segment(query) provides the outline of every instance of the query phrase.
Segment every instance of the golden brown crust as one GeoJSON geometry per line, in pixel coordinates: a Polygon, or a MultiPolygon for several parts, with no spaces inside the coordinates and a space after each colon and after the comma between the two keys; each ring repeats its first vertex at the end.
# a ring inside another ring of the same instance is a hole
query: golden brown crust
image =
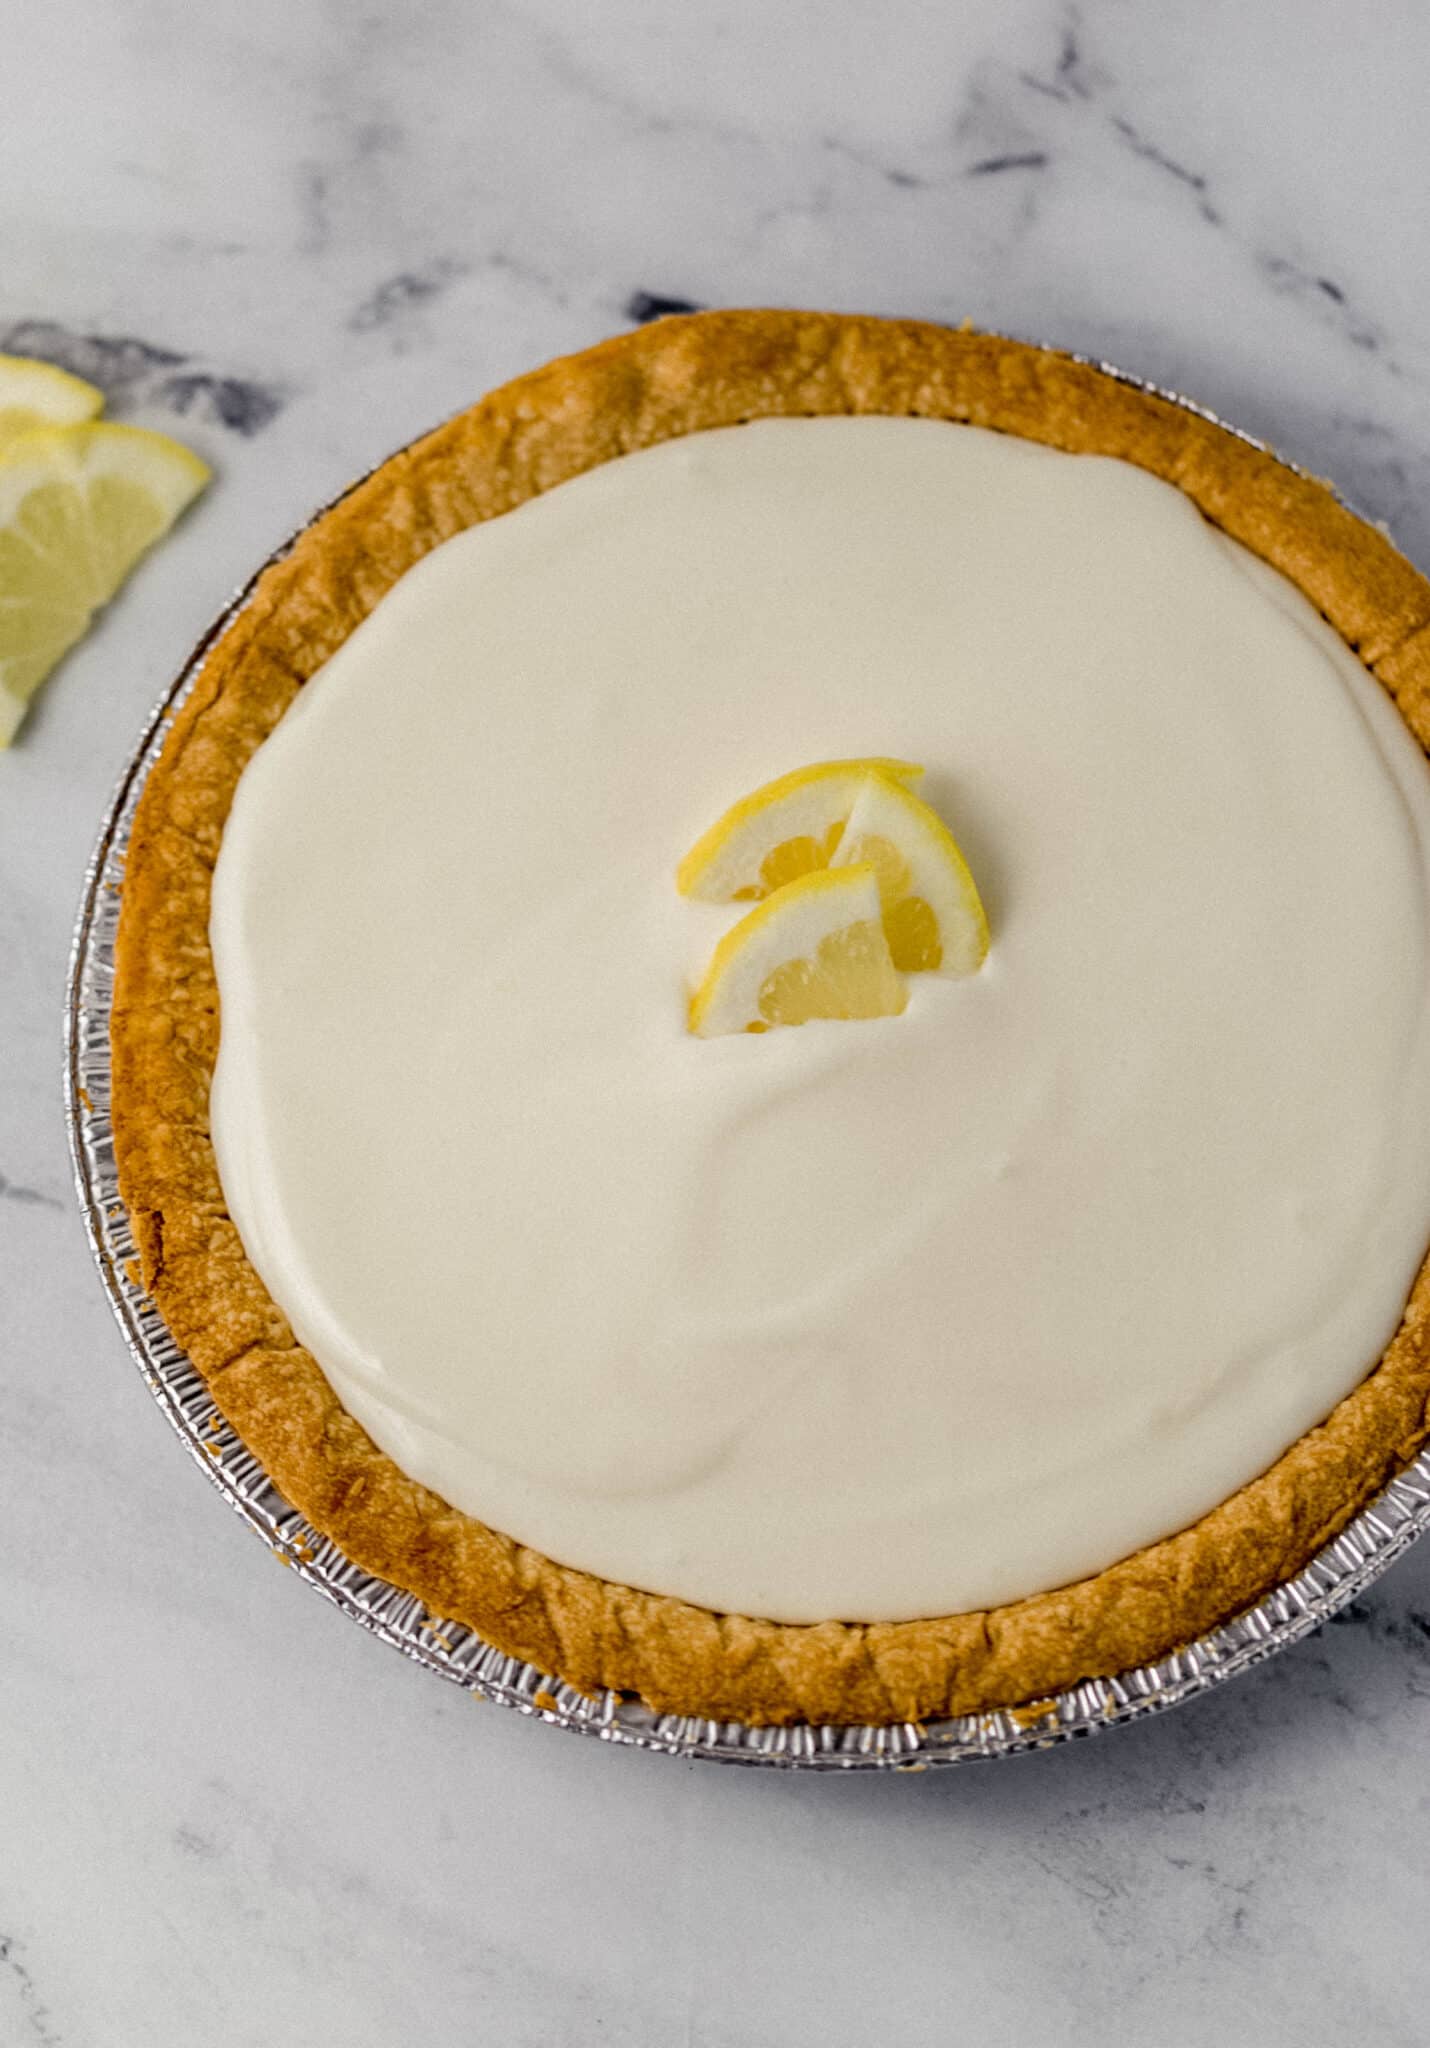
{"type": "Polygon", "coordinates": [[[994,1611],[905,1624],[792,1626],[708,1612],[561,1567],[458,1512],[401,1473],[346,1413],[248,1264],[226,1209],[208,1133],[208,1091],[218,1034],[217,993],[207,939],[209,877],[238,775],[298,689],[404,572],[436,543],[604,460],[669,437],[761,416],[864,412],[926,415],[994,427],[1069,450],[1120,456],[1180,486],[1209,518],[1294,580],[1387,687],[1422,746],[1430,749],[1430,586],[1379,533],[1342,508],[1328,490],[1192,412],[1064,356],[968,330],[794,312],[724,312],[662,322],[521,378],[393,458],[308,529],[218,640],[147,784],[127,861],[113,1020],[113,1114],[121,1178],[148,1286],[171,1329],[209,1381],[218,1404],[291,1501],[361,1566],[413,1590],[431,1609],[580,1688],[637,1692],[658,1708],[766,1722],[919,1720],[1038,1698],[1082,1679],[1153,1660],[1217,1624],[1299,1569],[1430,1436],[1430,1261],[1421,1273],[1401,1330],[1374,1373],[1269,1471],[1196,1525],[1089,1580],[994,1611]]]}

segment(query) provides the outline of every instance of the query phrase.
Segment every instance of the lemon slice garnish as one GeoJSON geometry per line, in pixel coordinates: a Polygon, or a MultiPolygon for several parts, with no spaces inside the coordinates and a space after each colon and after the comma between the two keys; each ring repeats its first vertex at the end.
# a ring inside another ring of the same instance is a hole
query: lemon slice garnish
{"type": "Polygon", "coordinates": [[[976,971],[988,952],[989,936],[985,912],[972,876],[956,840],[937,813],[906,788],[879,775],[869,775],[862,784],[832,860],[833,873],[852,865],[871,866],[878,880],[884,926],[895,967],[905,972],[938,972],[958,976],[976,971]]]}
{"type": "Polygon", "coordinates": [[[195,454],[165,436],[133,427],[100,424],[27,432],[0,459],[0,745],[8,744],[40,682],[84,633],[95,610],[114,594],[136,561],[168,528],[208,481],[209,469],[195,454]]]}
{"type": "Polygon", "coordinates": [[[30,358],[0,355],[0,452],[21,435],[44,427],[60,427],[82,423],[97,416],[104,406],[104,393],[85,381],[53,365],[30,358]]]}
{"type": "Polygon", "coordinates": [[[849,866],[810,872],[779,888],[724,935],[690,1007],[690,1031],[705,1037],[737,1032],[761,1032],[776,1025],[798,1025],[814,1019],[863,1019],[902,1013],[907,999],[904,982],[893,964],[881,917],[879,886],[872,866],[849,866]]]}
{"type": "Polygon", "coordinates": [[[828,866],[861,786],[875,772],[900,783],[917,782],[924,772],[920,766],[899,760],[870,758],[817,763],[777,778],[735,803],[696,843],[677,867],[677,886],[683,895],[716,902],[759,900],[802,875],[828,866]]]}

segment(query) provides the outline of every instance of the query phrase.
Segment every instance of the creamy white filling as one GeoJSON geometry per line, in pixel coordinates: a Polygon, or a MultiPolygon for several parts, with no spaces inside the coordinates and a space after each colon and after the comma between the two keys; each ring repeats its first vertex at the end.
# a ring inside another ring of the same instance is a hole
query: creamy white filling
{"type": "Polygon", "coordinates": [[[225,1193],[252,1260],[348,1407],[401,1466],[461,1507],[566,1563],[712,1606],[791,1620],[909,1618],[1002,1602],[1082,1576],[1189,1522],[1260,1472],[1358,1381],[1391,1336],[1430,1229],[1430,1039],[1426,947],[1430,776],[1381,691],[1293,588],[1205,524],[1181,494],[1132,467],[938,422],[864,419],[760,423],[672,442],[603,467],[445,545],[410,573],[305,691],[243,776],[216,870],[212,929],[224,1018],[212,1118],[225,1193]],[[993,951],[973,979],[915,978],[903,1017],[699,1041],[685,1031],[686,987],[729,917],[678,898],[671,871],[691,840],[737,795],[804,762],[870,752],[920,760],[986,897],[993,951]]]}

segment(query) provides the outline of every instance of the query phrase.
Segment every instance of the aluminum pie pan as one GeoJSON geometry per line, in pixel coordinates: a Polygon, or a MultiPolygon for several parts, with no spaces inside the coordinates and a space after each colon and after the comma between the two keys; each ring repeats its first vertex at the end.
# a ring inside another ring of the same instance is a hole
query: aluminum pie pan
{"type": "MultiPolygon", "coordinates": [[[[1211,1690],[1317,1629],[1398,1559],[1430,1525],[1430,1446],[1407,1465],[1297,1574],[1227,1622],[1157,1662],[1084,1682],[1043,1700],[923,1723],[765,1726],[656,1712],[618,1692],[590,1696],[489,1644],[477,1633],[434,1613],[415,1595],[358,1567],[286,1500],[219,1411],[205,1382],[140,1284],[137,1252],[119,1187],[111,1116],[110,1023],[121,887],[136,807],[172,724],[220,635],[248,604],[261,574],[289,552],[306,528],[366,479],[366,471],[277,548],[217,617],[152,713],[120,777],[87,867],[71,952],[66,1002],[64,1088],[75,1185],[92,1253],[121,1332],[144,1381],[184,1446],[228,1502],[285,1566],[369,1632],[472,1695],[618,1746],[734,1764],[827,1771],[919,1771],[1045,1749],[1143,1719],[1211,1690]]],[[[1195,414],[1304,475],[1256,439],[1189,399],[1089,356],[1071,358],[1195,414]]]]}

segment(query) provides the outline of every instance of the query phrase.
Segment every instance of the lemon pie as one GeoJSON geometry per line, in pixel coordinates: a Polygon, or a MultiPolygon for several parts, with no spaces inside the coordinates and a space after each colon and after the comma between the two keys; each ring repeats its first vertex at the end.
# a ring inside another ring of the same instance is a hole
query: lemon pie
{"type": "Polygon", "coordinates": [[[518,381],[376,471],[268,570],[208,658],[144,795],[126,877],[112,1046],[120,1169],[149,1288],[230,1418],[288,1496],[357,1561],[570,1683],[719,1717],[880,1721],[1014,1702],[1163,1654],[1289,1576],[1425,1438],[1430,1384],[1420,1270],[1430,1232],[1430,586],[1324,490],[1198,416],[1064,357],[973,333],[831,316],[753,312],[668,321],[518,381]]]}

